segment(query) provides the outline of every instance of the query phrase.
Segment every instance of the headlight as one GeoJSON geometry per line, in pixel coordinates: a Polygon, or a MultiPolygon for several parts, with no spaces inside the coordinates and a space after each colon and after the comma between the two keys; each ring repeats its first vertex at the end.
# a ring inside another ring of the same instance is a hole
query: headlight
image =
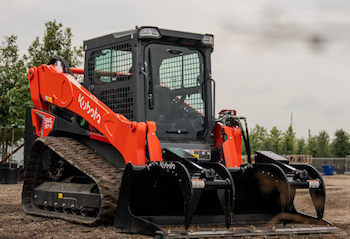
{"type": "Polygon", "coordinates": [[[157,28],[142,28],[141,30],[140,28],[138,35],[139,33],[139,38],[155,38],[157,39],[161,37],[161,36],[157,28]]]}
{"type": "Polygon", "coordinates": [[[202,44],[210,46],[213,46],[214,44],[214,39],[213,35],[205,35],[204,37],[203,35],[202,41],[201,39],[202,44]]]}

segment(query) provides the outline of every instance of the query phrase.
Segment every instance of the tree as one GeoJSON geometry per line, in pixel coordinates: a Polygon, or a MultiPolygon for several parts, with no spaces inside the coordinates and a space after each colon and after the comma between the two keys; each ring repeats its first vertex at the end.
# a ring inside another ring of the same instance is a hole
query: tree
{"type": "Polygon", "coordinates": [[[307,142],[306,150],[308,155],[311,155],[316,156],[317,154],[317,136],[313,136],[309,138],[307,142]]]}
{"type": "Polygon", "coordinates": [[[267,130],[263,127],[256,124],[256,126],[251,130],[250,131],[249,139],[250,141],[251,153],[254,153],[259,150],[265,150],[263,146],[264,142],[266,139],[267,134],[267,130]]]}
{"type": "Polygon", "coordinates": [[[329,157],[330,155],[330,138],[327,132],[323,130],[324,131],[320,131],[319,135],[317,137],[317,152],[315,156],[318,157],[329,157]]]}
{"type": "Polygon", "coordinates": [[[307,154],[307,150],[306,146],[307,146],[305,139],[303,137],[301,138],[296,139],[296,152],[294,153],[298,154],[302,154],[300,155],[307,154]]]}
{"type": "Polygon", "coordinates": [[[350,154],[350,137],[348,133],[347,133],[342,129],[335,131],[335,137],[332,143],[332,147],[333,155],[337,157],[345,157],[350,154]]]}
{"type": "MultiPolygon", "coordinates": [[[[23,60],[20,59],[18,47],[16,43],[17,36],[12,35],[9,37],[4,37],[5,39],[0,48],[0,124],[2,127],[2,158],[7,154],[7,147],[10,137],[6,136],[6,129],[10,129],[12,124],[20,123],[24,125],[24,121],[25,109],[30,103],[29,88],[29,84],[26,78],[26,71],[23,60]]],[[[23,135],[19,136],[23,138],[23,135]]]]}
{"type": "Polygon", "coordinates": [[[56,20],[52,21],[45,22],[46,29],[44,33],[43,39],[42,43],[37,36],[28,50],[28,55],[24,55],[24,58],[27,64],[27,67],[38,66],[42,64],[48,64],[53,56],[59,56],[65,59],[69,66],[76,67],[82,63],[81,59],[83,56],[83,50],[81,45],[79,48],[72,46],[72,37],[73,35],[70,28],[63,29],[62,23],[56,23],[56,20]]]}
{"type": "Polygon", "coordinates": [[[291,124],[285,132],[283,132],[283,141],[282,150],[283,154],[294,154],[295,152],[295,133],[293,130],[292,126],[291,124]]]}
{"type": "Polygon", "coordinates": [[[282,133],[275,125],[270,131],[265,141],[265,150],[268,150],[276,153],[279,154],[281,153],[281,139],[282,133]]]}

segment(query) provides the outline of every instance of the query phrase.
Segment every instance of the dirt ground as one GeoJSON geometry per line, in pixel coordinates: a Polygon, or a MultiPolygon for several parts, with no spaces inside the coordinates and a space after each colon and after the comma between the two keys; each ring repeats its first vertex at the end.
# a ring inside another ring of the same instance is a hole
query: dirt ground
{"type": "MultiPolygon", "coordinates": [[[[21,204],[21,199],[22,183],[14,185],[0,185],[0,238],[123,238],[121,239],[152,238],[147,236],[122,234],[116,232],[113,227],[104,226],[94,227],[88,227],[67,222],[62,220],[45,218],[26,215],[23,210],[21,204]]],[[[335,234],[321,235],[296,235],[252,237],[255,238],[281,238],[285,239],[300,238],[346,238],[350,237],[350,175],[335,175],[333,176],[324,176],[324,180],[326,185],[326,205],[324,219],[334,223],[341,231],[335,234]]],[[[300,211],[315,215],[310,197],[307,190],[302,190],[297,193],[295,201],[296,208],[300,211]]]]}

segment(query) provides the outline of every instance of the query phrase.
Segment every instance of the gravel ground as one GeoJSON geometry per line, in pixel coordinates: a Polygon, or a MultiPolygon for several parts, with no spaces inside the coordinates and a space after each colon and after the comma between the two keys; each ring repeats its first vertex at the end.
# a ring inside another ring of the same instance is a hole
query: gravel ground
{"type": "MultiPolygon", "coordinates": [[[[132,239],[141,238],[145,239],[150,237],[139,235],[120,234],[113,227],[109,226],[88,227],[67,222],[62,220],[45,218],[26,215],[23,210],[21,204],[21,199],[22,183],[14,185],[0,185],[0,213],[1,217],[0,230],[0,238],[113,238],[132,239]]],[[[273,236],[243,237],[244,238],[281,238],[285,239],[300,238],[347,238],[350,234],[350,175],[336,175],[332,176],[325,176],[324,179],[326,186],[326,205],[324,219],[334,223],[341,230],[338,234],[310,235],[298,235],[273,236]]],[[[300,190],[297,194],[295,201],[296,208],[300,211],[315,215],[310,197],[307,190],[300,190]]]]}

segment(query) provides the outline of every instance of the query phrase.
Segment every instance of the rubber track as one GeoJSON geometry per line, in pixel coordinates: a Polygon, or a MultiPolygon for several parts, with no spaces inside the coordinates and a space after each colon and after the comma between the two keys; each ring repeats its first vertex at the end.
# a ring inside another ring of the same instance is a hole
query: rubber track
{"type": "Polygon", "coordinates": [[[24,182],[22,196],[22,200],[24,211],[28,214],[64,219],[72,222],[93,225],[104,223],[112,223],[114,219],[121,183],[123,172],[106,161],[78,141],[70,138],[58,137],[49,137],[38,138],[33,145],[24,182]],[[70,214],[72,213],[66,214],[62,212],[49,211],[41,209],[35,206],[33,201],[34,195],[34,188],[39,185],[35,185],[40,163],[40,156],[45,146],[49,148],[67,162],[93,179],[99,188],[100,196],[100,208],[99,213],[96,218],[90,217],[85,217],[78,215],[70,214]]]}

